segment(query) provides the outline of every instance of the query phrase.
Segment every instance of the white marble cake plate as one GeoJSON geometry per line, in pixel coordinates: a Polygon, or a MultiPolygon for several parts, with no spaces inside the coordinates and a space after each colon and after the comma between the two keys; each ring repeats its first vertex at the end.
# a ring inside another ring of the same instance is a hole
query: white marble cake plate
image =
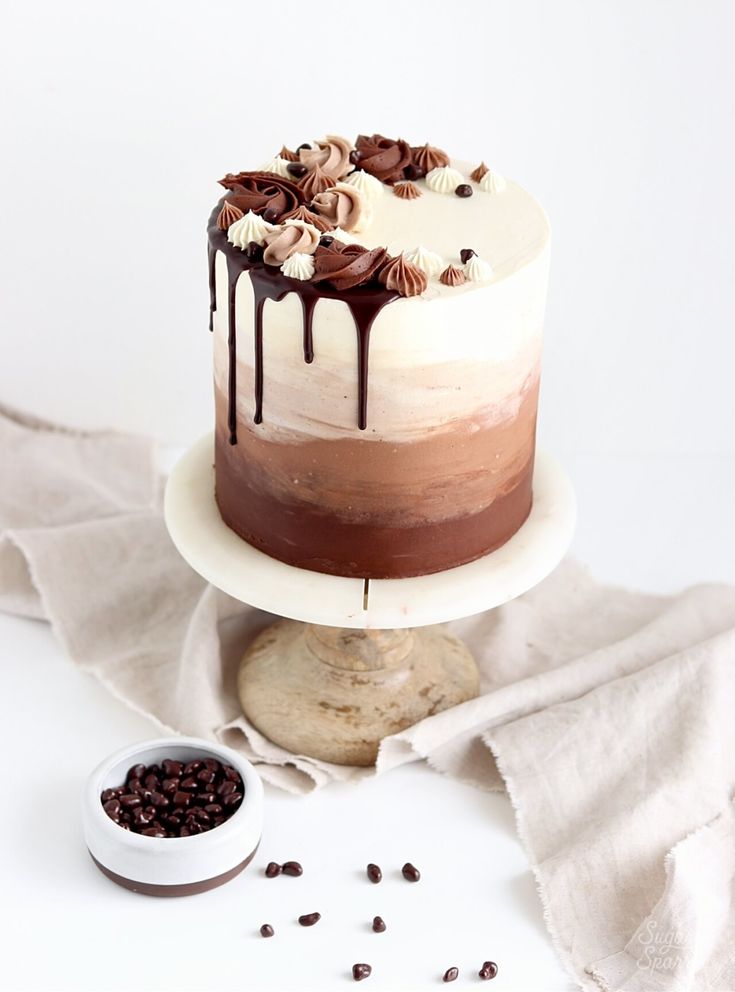
{"type": "Polygon", "coordinates": [[[469,616],[508,602],[539,583],[559,562],[571,544],[576,514],[575,496],[568,476],[554,458],[542,452],[537,454],[533,487],[534,500],[531,514],[519,531],[501,548],[476,561],[435,574],[401,579],[366,580],[328,575],[287,565],[257,550],[235,534],[222,521],[214,498],[213,435],[209,434],[194,444],[174,466],[165,491],[165,521],[174,544],[188,563],[208,581],[240,601],[282,617],[327,626],[368,629],[419,627],[469,616]]]}

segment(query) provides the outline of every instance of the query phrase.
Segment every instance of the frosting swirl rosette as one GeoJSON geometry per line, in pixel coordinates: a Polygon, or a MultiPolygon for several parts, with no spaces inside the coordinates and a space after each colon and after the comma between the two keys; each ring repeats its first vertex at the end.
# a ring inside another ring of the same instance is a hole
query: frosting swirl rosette
{"type": "Polygon", "coordinates": [[[355,168],[350,160],[351,153],[354,149],[352,143],[343,137],[328,134],[323,141],[316,142],[316,148],[301,148],[298,153],[300,162],[310,170],[318,166],[327,174],[340,180],[355,168]]]}
{"type": "Polygon", "coordinates": [[[245,213],[251,211],[262,216],[271,223],[280,221],[285,214],[294,212],[305,200],[304,195],[295,183],[273,173],[254,171],[246,171],[235,174],[228,174],[218,182],[229,191],[227,201],[245,213]]]}
{"type": "Polygon", "coordinates": [[[389,184],[404,178],[404,169],[411,163],[412,155],[410,147],[403,139],[394,140],[378,134],[370,136],[361,135],[357,137],[356,147],[358,162],[358,167],[371,174],[384,183],[389,184]]]}
{"type": "Polygon", "coordinates": [[[369,222],[369,209],[364,199],[355,187],[344,183],[338,183],[333,187],[314,196],[309,208],[326,221],[333,228],[338,227],[345,231],[358,231],[365,228],[369,222]]]}
{"type": "Polygon", "coordinates": [[[335,239],[328,245],[319,245],[314,255],[315,269],[312,282],[327,282],[337,290],[341,291],[362,285],[374,278],[387,258],[387,252],[383,247],[370,250],[356,244],[345,245],[335,239]]]}
{"type": "Polygon", "coordinates": [[[269,265],[281,265],[286,259],[295,254],[313,254],[319,244],[320,232],[311,225],[299,220],[289,220],[265,236],[265,249],[262,261],[269,265]]]}

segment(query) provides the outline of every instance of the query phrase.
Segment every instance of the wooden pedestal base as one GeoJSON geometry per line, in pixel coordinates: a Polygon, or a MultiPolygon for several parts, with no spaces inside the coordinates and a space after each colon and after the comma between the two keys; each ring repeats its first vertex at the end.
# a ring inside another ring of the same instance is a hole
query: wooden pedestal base
{"type": "Polygon", "coordinates": [[[253,725],[269,739],[292,752],[339,764],[367,766],[374,763],[381,738],[394,734],[428,716],[476,696],[479,691],[478,669],[466,646],[439,627],[391,630],[364,630],[319,626],[284,619],[270,626],[257,637],[243,657],[238,678],[238,690],[244,712],[253,725]]]}

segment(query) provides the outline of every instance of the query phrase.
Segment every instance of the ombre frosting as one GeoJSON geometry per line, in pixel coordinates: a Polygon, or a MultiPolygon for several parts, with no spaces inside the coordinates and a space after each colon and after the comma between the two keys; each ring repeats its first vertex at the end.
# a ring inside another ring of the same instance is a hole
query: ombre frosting
{"type": "Polygon", "coordinates": [[[244,213],[224,232],[218,224],[224,202],[214,207],[209,228],[216,418],[215,468],[217,502],[225,522],[244,539],[271,556],[302,568],[361,578],[401,577],[448,569],[499,548],[522,525],[531,507],[536,418],[543,320],[549,260],[549,229],[544,211],[526,191],[508,179],[491,190],[470,176],[478,165],[451,158],[436,146],[371,134],[338,141],[333,136],[300,151],[290,178],[264,171],[225,176],[225,201],[244,213]],[[327,167],[352,170],[325,189],[303,189],[306,176],[319,179],[327,167]],[[402,182],[412,182],[422,195],[412,198],[382,194],[402,182]],[[359,199],[364,222],[344,232],[353,222],[347,188],[359,199]],[[474,196],[454,196],[456,185],[473,182],[474,196]],[[342,200],[326,194],[342,187],[342,200]],[[322,230],[307,221],[318,216],[322,230]]]}

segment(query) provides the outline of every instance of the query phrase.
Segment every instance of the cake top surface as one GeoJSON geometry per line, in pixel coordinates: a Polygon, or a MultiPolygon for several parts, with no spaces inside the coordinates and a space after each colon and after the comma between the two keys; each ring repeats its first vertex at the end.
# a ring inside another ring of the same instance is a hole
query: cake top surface
{"type": "Polygon", "coordinates": [[[380,135],[360,136],[353,142],[340,136],[331,135],[292,150],[287,147],[258,169],[229,174],[219,181],[226,191],[211,218],[210,239],[226,241],[248,259],[248,267],[261,265],[297,285],[306,283],[331,295],[358,290],[376,290],[421,300],[471,291],[501,281],[535,258],[546,246],[550,234],[545,213],[531,195],[482,163],[476,165],[451,158],[443,150],[427,144],[416,146],[380,135]]]}

